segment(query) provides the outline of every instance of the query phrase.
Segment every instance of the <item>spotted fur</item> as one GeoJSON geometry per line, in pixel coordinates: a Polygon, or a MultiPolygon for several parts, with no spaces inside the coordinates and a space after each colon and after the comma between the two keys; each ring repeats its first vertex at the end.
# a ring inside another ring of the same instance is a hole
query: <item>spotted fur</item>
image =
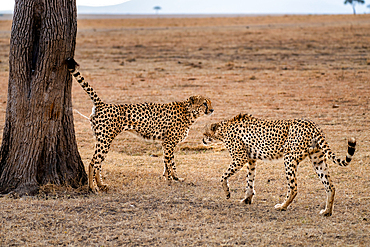
{"type": "Polygon", "coordinates": [[[223,141],[231,156],[232,162],[222,177],[221,182],[227,199],[230,198],[230,193],[227,179],[246,164],[248,169],[246,191],[246,195],[242,202],[250,205],[255,194],[254,187],[254,180],[255,176],[256,160],[271,160],[283,157],[288,185],[288,191],[284,202],[274,207],[279,210],[286,210],[297,194],[297,181],[296,176],[298,164],[307,156],[310,158],[316,173],[324,185],[327,194],[326,207],[320,213],[326,216],[332,215],[335,190],[329,175],[327,163],[327,159],[331,159],[335,163],[341,166],[347,166],[352,159],[355,151],[356,142],[354,138],[349,139],[348,144],[348,152],[345,160],[338,159],[330,149],[324,135],[318,126],[313,121],[301,119],[281,120],[269,120],[259,119],[247,114],[244,115],[240,114],[229,120],[214,123],[208,126],[204,134],[203,143],[208,144],[215,140],[223,141]]]}
{"type": "Polygon", "coordinates": [[[148,139],[161,140],[164,157],[164,175],[167,180],[179,180],[176,171],[174,159],[174,150],[177,144],[182,141],[187,137],[190,126],[195,122],[197,118],[205,114],[209,115],[214,112],[210,99],[199,95],[190,97],[184,101],[174,102],[165,104],[153,103],[129,104],[106,104],[101,100],[91,86],[87,83],[78,70],[78,65],[74,59],[67,59],[67,66],[69,71],[75,78],[90,97],[94,104],[92,113],[90,116],[90,121],[96,140],[95,151],[89,166],[89,187],[92,191],[103,190],[107,190],[107,185],[103,184],[101,177],[101,165],[107,154],[113,140],[121,131],[130,131],[148,139]],[[97,189],[94,184],[94,180],[98,187],[97,189]]]}

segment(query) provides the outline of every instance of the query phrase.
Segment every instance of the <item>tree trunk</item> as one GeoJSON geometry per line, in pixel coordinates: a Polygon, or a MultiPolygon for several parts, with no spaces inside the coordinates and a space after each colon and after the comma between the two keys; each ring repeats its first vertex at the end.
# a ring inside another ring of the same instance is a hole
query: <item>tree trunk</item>
{"type": "Polygon", "coordinates": [[[78,187],[87,183],[87,178],[81,158],[78,152],[74,129],[71,98],[71,92],[72,80],[64,62],[67,57],[73,57],[75,47],[77,27],[75,0],[16,0],[11,35],[9,62],[8,102],[7,100],[6,120],[0,152],[0,193],[16,192],[20,195],[31,195],[37,193],[39,186],[49,183],[60,185],[69,185],[73,187],[78,187]]]}

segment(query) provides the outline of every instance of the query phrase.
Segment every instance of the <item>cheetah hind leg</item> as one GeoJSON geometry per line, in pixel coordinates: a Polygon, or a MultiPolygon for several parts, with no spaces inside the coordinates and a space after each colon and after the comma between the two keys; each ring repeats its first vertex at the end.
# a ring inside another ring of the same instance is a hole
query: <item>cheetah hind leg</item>
{"type": "Polygon", "coordinates": [[[108,185],[104,183],[103,184],[101,173],[101,165],[99,165],[96,169],[95,180],[100,191],[102,191],[107,192],[109,189],[108,185]]]}
{"type": "Polygon", "coordinates": [[[103,145],[100,143],[96,143],[95,148],[95,152],[93,156],[93,158],[89,167],[89,189],[95,193],[99,191],[99,190],[104,191],[108,191],[108,185],[104,184],[102,180],[101,173],[101,164],[104,160],[109,149],[109,144],[107,145],[103,145]],[[95,181],[97,186],[97,188],[93,183],[93,181],[95,181]]]}
{"type": "Polygon", "coordinates": [[[230,188],[229,190],[228,180],[223,178],[222,178],[221,182],[222,186],[223,189],[226,197],[226,199],[230,199],[230,188]]]}
{"type": "Polygon", "coordinates": [[[95,184],[95,178],[94,180],[95,175],[94,160],[94,158],[89,165],[88,178],[88,190],[93,193],[97,193],[99,190],[97,186],[95,184]]]}
{"type": "Polygon", "coordinates": [[[331,216],[332,214],[334,203],[335,189],[330,178],[330,176],[328,170],[328,166],[327,166],[325,157],[323,154],[322,150],[320,150],[310,155],[310,157],[311,161],[316,173],[320,179],[324,186],[326,191],[327,196],[325,209],[321,210],[320,214],[324,216],[331,216]]]}

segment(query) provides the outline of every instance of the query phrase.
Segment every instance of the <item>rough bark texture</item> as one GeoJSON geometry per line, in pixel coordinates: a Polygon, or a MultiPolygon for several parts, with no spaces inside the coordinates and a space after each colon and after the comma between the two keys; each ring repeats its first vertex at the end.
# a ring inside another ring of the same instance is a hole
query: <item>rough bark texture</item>
{"type": "Polygon", "coordinates": [[[7,193],[13,191],[21,195],[28,194],[35,194],[40,185],[51,183],[58,185],[69,185],[75,188],[86,183],[87,177],[77,147],[74,130],[71,97],[71,90],[72,80],[64,62],[67,57],[73,57],[75,46],[77,27],[75,0],[17,0],[15,6],[12,28],[9,61],[9,71],[8,98],[6,114],[6,120],[0,152],[0,193],[7,193]]]}

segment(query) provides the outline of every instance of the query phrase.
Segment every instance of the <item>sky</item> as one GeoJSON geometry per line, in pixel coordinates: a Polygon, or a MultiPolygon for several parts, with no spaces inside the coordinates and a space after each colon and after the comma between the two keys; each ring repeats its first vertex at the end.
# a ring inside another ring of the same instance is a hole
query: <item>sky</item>
{"type": "MultiPolygon", "coordinates": [[[[229,14],[235,13],[236,14],[352,14],[352,7],[349,5],[344,5],[344,0],[261,0],[173,0],[102,0],[76,0],[78,6],[103,6],[120,4],[125,2],[130,6],[135,6],[135,8],[131,8],[122,14],[154,14],[153,6],[161,6],[160,14],[189,14],[193,13],[198,14],[220,14],[224,13],[229,14]],[[135,2],[145,2],[145,5],[135,4],[135,2]]],[[[14,7],[14,0],[1,0],[0,7],[0,11],[11,11],[14,7]]],[[[370,0],[366,0],[364,5],[356,4],[356,12],[359,14],[370,13],[370,8],[366,7],[370,4],[370,0]]],[[[117,9],[115,13],[123,10],[117,9]]],[[[93,11],[94,8],[87,8],[93,11]]],[[[106,11],[111,11],[108,7],[106,11]]]]}

